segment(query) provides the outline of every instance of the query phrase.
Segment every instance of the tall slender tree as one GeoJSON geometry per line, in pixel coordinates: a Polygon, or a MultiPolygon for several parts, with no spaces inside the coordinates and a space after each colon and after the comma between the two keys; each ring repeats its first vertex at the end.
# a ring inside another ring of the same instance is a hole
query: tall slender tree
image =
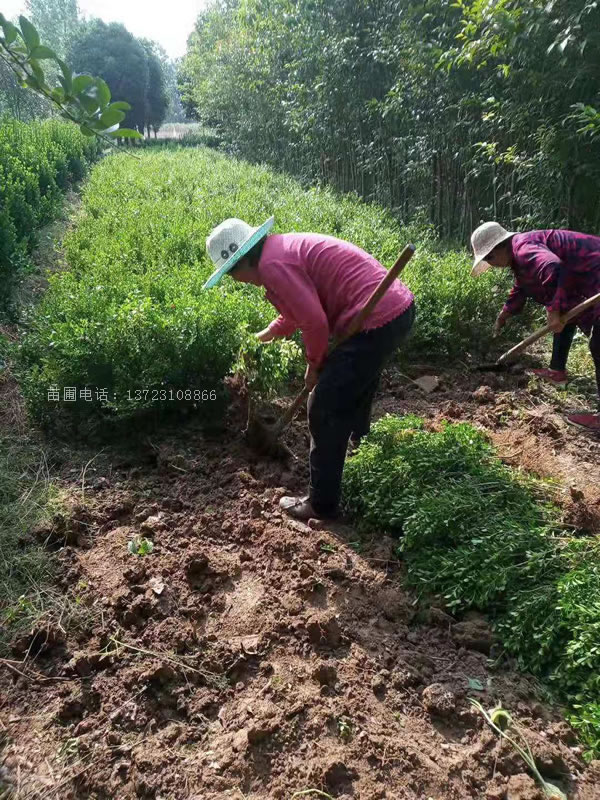
{"type": "Polygon", "coordinates": [[[163,62],[163,68],[165,76],[167,96],[169,102],[165,121],[172,122],[185,122],[186,115],[178,85],[178,75],[181,59],[172,59],[163,62]]]}
{"type": "Polygon", "coordinates": [[[167,60],[166,52],[155,42],[143,39],[141,43],[146,51],[148,70],[148,83],[146,88],[145,119],[145,125],[149,136],[152,129],[156,137],[158,131],[165,119],[169,104],[165,77],[164,64],[167,60]]]}
{"type": "Polygon", "coordinates": [[[77,33],[81,23],[78,4],[77,0],[26,0],[26,15],[39,32],[43,40],[60,58],[65,59],[70,50],[71,44],[77,33]]]}

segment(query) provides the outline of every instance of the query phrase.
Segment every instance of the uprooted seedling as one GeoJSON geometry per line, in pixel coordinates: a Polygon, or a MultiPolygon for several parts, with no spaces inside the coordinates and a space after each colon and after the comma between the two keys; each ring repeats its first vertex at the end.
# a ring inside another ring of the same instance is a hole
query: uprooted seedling
{"type": "Polygon", "coordinates": [[[294,376],[298,375],[302,361],[300,347],[292,340],[281,340],[265,343],[260,342],[254,333],[245,325],[242,330],[242,342],[237,360],[232,369],[233,374],[242,378],[250,393],[258,399],[267,400],[273,396],[294,376]]]}
{"type": "Polygon", "coordinates": [[[128,551],[130,554],[142,556],[148,555],[153,552],[154,546],[152,541],[142,536],[136,535],[133,539],[128,542],[128,551]]]}
{"type": "Polygon", "coordinates": [[[347,717],[343,716],[339,718],[337,725],[339,737],[344,741],[347,742],[351,740],[353,733],[353,727],[352,720],[347,717]]]}
{"type": "Polygon", "coordinates": [[[266,441],[265,430],[276,421],[276,415],[269,412],[268,407],[269,401],[295,376],[299,375],[301,362],[301,350],[295,342],[282,340],[265,344],[261,342],[245,327],[242,336],[242,343],[237,360],[233,367],[233,377],[229,383],[230,388],[234,388],[247,406],[247,420],[244,434],[249,444],[254,448],[270,450],[272,455],[290,455],[282,444],[280,453],[275,441],[271,442],[266,441]]]}
{"type": "Polygon", "coordinates": [[[509,712],[502,708],[500,704],[487,712],[478,700],[470,698],[470,702],[483,716],[492,729],[502,738],[506,739],[525,762],[531,770],[548,800],[568,800],[567,795],[554,785],[544,779],[537,768],[533,754],[529,745],[509,712]],[[513,735],[508,733],[509,729],[513,735]]]}
{"type": "Polygon", "coordinates": [[[103,655],[117,657],[121,656],[125,652],[133,653],[142,658],[148,656],[168,664],[183,674],[189,673],[200,677],[207,685],[222,689],[228,684],[223,676],[203,668],[197,656],[177,656],[172,653],[156,650],[151,650],[135,646],[123,641],[115,636],[110,636],[108,643],[102,652],[103,655]],[[192,660],[195,662],[193,666],[186,661],[192,660]]]}

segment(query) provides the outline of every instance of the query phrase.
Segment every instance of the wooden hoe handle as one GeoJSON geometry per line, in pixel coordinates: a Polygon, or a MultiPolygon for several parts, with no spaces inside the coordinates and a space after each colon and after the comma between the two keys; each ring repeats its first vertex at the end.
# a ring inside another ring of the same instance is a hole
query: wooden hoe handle
{"type": "MultiPolygon", "coordinates": [[[[523,351],[536,341],[551,331],[550,326],[546,325],[530,335],[499,358],[496,363],[501,364],[509,360],[514,356],[523,351]]],[[[566,313],[560,320],[565,324],[585,311],[600,302],[600,292],[579,304],[566,313]]]]}
{"type": "Polygon", "coordinates": [[[328,354],[332,352],[337,346],[360,330],[364,321],[368,318],[378,303],[415,253],[416,247],[410,243],[404,249],[393,266],[388,272],[373,292],[363,307],[356,315],[348,327],[344,332],[334,339],[329,349],[328,354]]]}
{"type": "MultiPolygon", "coordinates": [[[[414,245],[409,244],[404,249],[394,265],[387,273],[373,292],[363,307],[355,316],[345,331],[333,340],[328,351],[329,356],[337,347],[361,329],[363,322],[367,319],[383,296],[414,254],[416,249],[414,245]]],[[[279,435],[291,421],[299,408],[308,397],[309,391],[305,386],[275,425],[273,433],[279,435]]]]}

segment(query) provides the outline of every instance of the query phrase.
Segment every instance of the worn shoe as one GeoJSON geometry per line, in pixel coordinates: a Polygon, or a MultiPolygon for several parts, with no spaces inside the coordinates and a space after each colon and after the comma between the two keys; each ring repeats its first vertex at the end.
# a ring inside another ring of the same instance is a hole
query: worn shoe
{"type": "Polygon", "coordinates": [[[567,372],[556,370],[546,368],[542,369],[532,369],[530,373],[541,379],[558,387],[565,387],[568,381],[567,372]]]}
{"type": "Polygon", "coordinates": [[[339,519],[339,511],[335,511],[325,514],[316,512],[307,496],[303,497],[285,496],[280,499],[279,505],[282,510],[295,519],[306,522],[310,519],[323,519],[328,520],[339,519]]]}
{"type": "Polygon", "coordinates": [[[313,508],[308,497],[285,496],[280,499],[279,504],[280,508],[290,516],[301,521],[307,521],[312,518],[320,518],[313,508]]]}
{"type": "Polygon", "coordinates": [[[593,414],[591,413],[584,413],[582,414],[569,414],[566,418],[569,423],[577,427],[600,434],[600,413],[593,414]]]}

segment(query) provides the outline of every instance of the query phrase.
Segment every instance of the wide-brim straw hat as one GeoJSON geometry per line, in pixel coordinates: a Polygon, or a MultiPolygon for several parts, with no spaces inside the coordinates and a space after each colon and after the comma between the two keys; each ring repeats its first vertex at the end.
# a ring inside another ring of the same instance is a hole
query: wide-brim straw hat
{"type": "Polygon", "coordinates": [[[515,235],[515,232],[509,232],[498,223],[494,222],[485,222],[475,229],[471,237],[471,243],[474,254],[474,261],[471,273],[472,276],[478,276],[487,270],[492,266],[484,260],[494,248],[503,242],[515,235]]]}
{"type": "Polygon", "coordinates": [[[272,216],[257,229],[242,220],[235,218],[227,219],[211,231],[206,241],[206,246],[210,257],[217,268],[205,283],[202,288],[210,288],[216,285],[263,237],[267,235],[274,223],[274,217],[272,216]]]}

